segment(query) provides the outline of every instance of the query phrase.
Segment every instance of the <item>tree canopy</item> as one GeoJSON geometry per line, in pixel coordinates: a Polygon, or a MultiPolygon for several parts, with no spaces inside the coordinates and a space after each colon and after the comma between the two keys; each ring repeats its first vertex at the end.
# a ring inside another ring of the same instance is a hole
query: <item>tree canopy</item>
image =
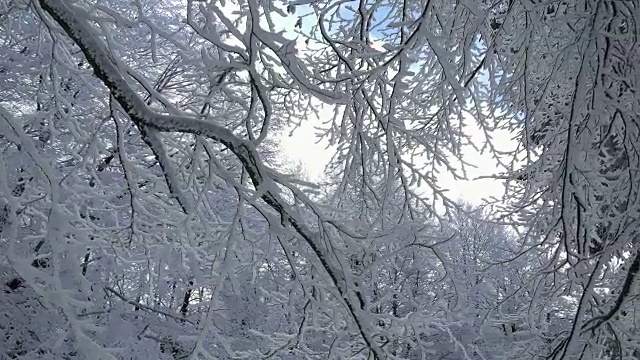
{"type": "Polygon", "coordinates": [[[640,222],[640,152],[640,26],[640,3],[627,0],[338,0],[0,0],[0,281],[0,358],[21,359],[640,359],[640,222]],[[475,205],[450,196],[447,190],[467,177],[469,148],[487,154],[503,170],[488,177],[504,185],[504,195],[475,205]],[[304,140],[324,144],[331,156],[321,178],[306,176],[282,156],[281,140],[300,126],[315,126],[317,137],[304,140]],[[507,136],[515,146],[509,150],[498,145],[507,136]]]}

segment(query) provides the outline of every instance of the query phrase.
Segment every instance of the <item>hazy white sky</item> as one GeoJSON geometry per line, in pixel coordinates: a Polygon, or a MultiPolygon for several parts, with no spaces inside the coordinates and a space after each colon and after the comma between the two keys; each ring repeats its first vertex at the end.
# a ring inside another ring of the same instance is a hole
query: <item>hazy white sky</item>
{"type": "MultiPolygon", "coordinates": [[[[460,198],[478,205],[483,199],[491,197],[501,197],[503,192],[503,186],[501,181],[486,179],[473,180],[479,177],[496,174],[504,171],[488,153],[481,154],[472,147],[468,146],[464,152],[464,160],[477,168],[467,167],[467,176],[469,180],[464,181],[456,180],[443,170],[439,183],[441,187],[449,189],[449,196],[454,199],[460,198]]],[[[281,139],[283,157],[294,163],[301,162],[311,180],[321,180],[324,173],[324,168],[332,156],[331,149],[327,150],[327,142],[317,143],[318,139],[315,127],[321,125],[322,121],[314,116],[306,121],[290,136],[284,135],[281,139]]],[[[512,149],[515,143],[507,133],[496,134],[493,140],[494,145],[502,150],[512,149]]],[[[468,126],[467,128],[472,134],[474,141],[479,144],[485,139],[479,129],[468,126]]],[[[328,112],[320,111],[321,115],[328,112]]],[[[474,119],[468,119],[471,124],[474,119]]],[[[329,112],[326,116],[332,116],[329,112]]]]}
{"type": "MultiPolygon", "coordinates": [[[[460,198],[476,204],[481,203],[483,198],[496,197],[501,197],[503,192],[502,182],[489,179],[473,180],[479,177],[496,174],[504,171],[497,166],[496,161],[487,154],[481,154],[470,146],[465,149],[464,158],[467,162],[473,164],[476,168],[467,167],[467,176],[469,180],[463,181],[455,180],[444,170],[439,181],[442,188],[449,189],[449,196],[454,199],[460,198]]],[[[288,136],[289,131],[283,131],[284,136],[280,139],[282,147],[281,153],[289,162],[302,164],[311,180],[321,180],[324,173],[324,169],[332,154],[331,150],[327,150],[327,143],[317,143],[318,139],[315,127],[322,124],[322,120],[314,116],[305,120],[299,128],[293,132],[293,136],[288,136]]],[[[304,7],[299,7],[294,15],[284,17],[274,14],[273,22],[277,29],[284,31],[285,35],[292,39],[298,37],[293,30],[298,17],[306,12],[304,7]]],[[[514,143],[509,134],[494,134],[493,142],[495,146],[502,150],[513,149],[514,143]]],[[[467,130],[471,132],[473,141],[480,145],[484,140],[482,132],[473,126],[475,120],[467,119],[468,126],[467,130]]],[[[224,13],[234,19],[234,6],[227,3],[227,7],[222,7],[224,13]]],[[[299,52],[304,51],[305,42],[299,40],[296,47],[299,52]]],[[[319,112],[321,117],[333,115],[329,108],[319,112]]],[[[303,20],[302,27],[306,28],[311,18],[307,17],[303,20]]],[[[266,22],[262,26],[267,27],[266,22]]],[[[238,43],[234,45],[242,45],[238,43]]]]}

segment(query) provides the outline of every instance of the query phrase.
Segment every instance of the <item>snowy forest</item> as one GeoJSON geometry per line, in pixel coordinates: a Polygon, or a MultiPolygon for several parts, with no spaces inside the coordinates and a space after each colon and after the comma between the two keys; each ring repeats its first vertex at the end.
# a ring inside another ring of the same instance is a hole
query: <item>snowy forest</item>
{"type": "Polygon", "coordinates": [[[0,0],[0,359],[244,359],[625,360],[640,359],[640,1],[636,0],[0,0]],[[476,203],[456,194],[475,180],[499,185],[501,192],[476,203]],[[319,147],[327,155],[326,163],[292,160],[319,147]],[[495,169],[479,177],[473,170],[485,166],[495,169]],[[309,176],[311,167],[321,167],[321,176],[309,176]],[[480,153],[490,166],[469,158],[480,153]],[[302,145],[283,146],[292,137],[302,145]]]}

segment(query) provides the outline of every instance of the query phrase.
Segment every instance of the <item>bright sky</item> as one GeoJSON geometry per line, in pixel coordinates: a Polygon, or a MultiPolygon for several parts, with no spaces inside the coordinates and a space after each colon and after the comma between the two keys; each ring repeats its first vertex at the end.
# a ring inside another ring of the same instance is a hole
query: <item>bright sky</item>
{"type": "MultiPolygon", "coordinates": [[[[463,159],[477,168],[467,167],[467,176],[469,180],[463,181],[453,179],[450,175],[443,171],[439,182],[442,188],[449,189],[450,198],[456,199],[460,198],[478,205],[483,199],[494,197],[501,197],[503,192],[502,182],[489,179],[473,180],[482,176],[493,175],[502,171],[489,154],[481,154],[471,147],[466,147],[463,159]]],[[[324,169],[332,155],[331,151],[327,149],[327,142],[317,143],[319,139],[315,127],[322,124],[322,120],[314,116],[303,121],[302,126],[295,130],[292,135],[288,137],[289,131],[283,131],[284,136],[280,139],[282,156],[294,165],[300,163],[305,169],[310,180],[321,180],[324,173],[324,169]]],[[[294,31],[294,27],[299,15],[304,14],[303,10],[299,8],[294,15],[283,17],[273,13],[274,25],[280,30],[284,31],[286,36],[292,39],[298,36],[294,31]]],[[[509,134],[494,134],[494,146],[501,150],[512,149],[514,142],[509,134]]],[[[481,144],[484,138],[480,130],[470,125],[474,123],[473,119],[468,119],[468,130],[475,144],[481,144]]],[[[222,6],[224,13],[233,17],[234,5],[228,3],[226,7],[222,6]]],[[[321,117],[332,117],[332,111],[328,108],[319,112],[321,117]]],[[[304,41],[297,41],[298,52],[304,51],[304,41]]],[[[308,24],[309,18],[305,18],[302,23],[304,29],[308,24]]],[[[267,28],[266,22],[263,26],[267,28]]]]}
{"type": "MultiPolygon", "coordinates": [[[[481,154],[469,145],[464,152],[464,161],[476,166],[476,168],[467,167],[467,176],[469,180],[464,181],[456,180],[444,171],[439,180],[441,187],[449,189],[450,198],[456,199],[460,198],[475,204],[481,204],[483,199],[494,197],[501,198],[503,191],[502,182],[490,179],[473,180],[479,177],[497,174],[504,171],[488,153],[481,154]]],[[[314,116],[303,123],[301,127],[294,131],[292,136],[284,135],[281,139],[282,152],[284,157],[293,163],[301,163],[305,169],[310,180],[321,180],[324,173],[324,168],[332,156],[331,149],[327,150],[327,142],[318,143],[315,127],[320,125],[321,121],[314,116]]],[[[494,146],[502,150],[513,148],[514,142],[508,134],[502,133],[495,136],[493,140],[494,146]]],[[[483,136],[479,129],[468,126],[469,131],[477,144],[482,144],[483,136]]],[[[330,112],[325,116],[331,116],[330,112]]]]}

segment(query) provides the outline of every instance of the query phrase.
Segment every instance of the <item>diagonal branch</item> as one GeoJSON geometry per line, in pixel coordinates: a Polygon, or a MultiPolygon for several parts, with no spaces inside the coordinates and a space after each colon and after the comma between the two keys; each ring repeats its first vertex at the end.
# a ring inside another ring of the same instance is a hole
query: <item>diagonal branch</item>
{"type": "Polygon", "coordinates": [[[134,123],[140,128],[148,127],[161,132],[179,132],[205,136],[226,146],[239,160],[249,175],[255,188],[260,190],[262,200],[279,213],[283,224],[290,225],[308,244],[338,290],[347,309],[354,321],[362,338],[375,359],[386,359],[383,351],[375,344],[373,337],[369,332],[363,312],[361,296],[354,291],[354,286],[348,286],[348,282],[339,265],[331,264],[329,252],[322,248],[320,236],[306,225],[299,214],[295,211],[281,198],[277,185],[271,177],[252,143],[236,136],[228,129],[209,121],[205,121],[203,116],[165,115],[150,109],[129,84],[112,59],[110,53],[92,27],[78,12],[75,7],[62,0],[40,0],[39,4],[62,28],[81,50],[97,76],[106,86],[116,100],[134,123]]]}
{"type": "Polygon", "coordinates": [[[620,308],[628,296],[635,278],[640,269],[640,250],[638,250],[635,255],[627,273],[623,286],[612,308],[605,314],[593,318],[586,322],[582,327],[582,333],[594,330],[606,322],[610,320],[613,316],[617,314],[620,308]]]}
{"type": "MultiPolygon", "coordinates": [[[[187,322],[195,326],[195,323],[191,320],[156,308],[151,307],[129,299],[109,286],[104,286],[104,290],[109,293],[113,294],[125,302],[147,311],[157,313],[167,317],[169,317],[182,322],[187,322]]],[[[87,316],[89,314],[80,314],[83,316],[87,316]]]]}

